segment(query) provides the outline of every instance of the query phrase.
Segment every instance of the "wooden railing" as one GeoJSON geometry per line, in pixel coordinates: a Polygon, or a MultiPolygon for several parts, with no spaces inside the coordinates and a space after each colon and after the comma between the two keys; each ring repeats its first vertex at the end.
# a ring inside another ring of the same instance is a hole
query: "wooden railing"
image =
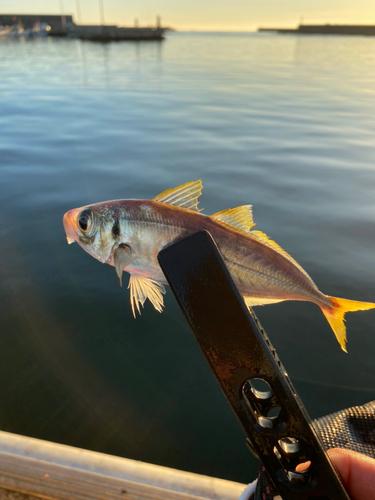
{"type": "Polygon", "coordinates": [[[0,431],[0,499],[21,500],[47,499],[52,500],[168,500],[237,500],[246,486],[242,484],[146,463],[85,450],[0,431]]]}

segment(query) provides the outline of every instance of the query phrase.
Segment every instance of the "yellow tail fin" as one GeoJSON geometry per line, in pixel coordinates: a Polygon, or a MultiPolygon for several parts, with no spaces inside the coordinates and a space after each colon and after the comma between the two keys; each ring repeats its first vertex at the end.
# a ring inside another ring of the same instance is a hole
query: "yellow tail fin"
{"type": "Polygon", "coordinates": [[[330,325],[342,349],[346,352],[346,328],[344,322],[344,316],[347,312],[351,312],[361,310],[366,310],[375,308],[375,304],[373,303],[355,301],[333,297],[328,297],[332,303],[332,308],[325,307],[321,307],[322,311],[330,325]]]}

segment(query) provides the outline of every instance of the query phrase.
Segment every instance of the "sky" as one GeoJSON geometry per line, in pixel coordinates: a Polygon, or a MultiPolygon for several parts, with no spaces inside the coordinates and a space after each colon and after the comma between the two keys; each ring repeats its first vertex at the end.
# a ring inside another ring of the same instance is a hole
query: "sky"
{"type": "Polygon", "coordinates": [[[0,13],[25,14],[45,13],[52,14],[60,14],[62,9],[65,14],[72,14],[75,22],[86,24],[100,24],[99,1],[103,1],[104,9],[105,23],[126,26],[133,25],[136,18],[140,25],[155,25],[157,15],[161,16],[162,25],[181,30],[210,30],[240,31],[255,30],[261,26],[294,27],[302,21],[304,24],[325,23],[356,24],[375,24],[375,0],[369,0],[0,0],[0,13]],[[78,8],[82,14],[79,20],[78,8]]]}

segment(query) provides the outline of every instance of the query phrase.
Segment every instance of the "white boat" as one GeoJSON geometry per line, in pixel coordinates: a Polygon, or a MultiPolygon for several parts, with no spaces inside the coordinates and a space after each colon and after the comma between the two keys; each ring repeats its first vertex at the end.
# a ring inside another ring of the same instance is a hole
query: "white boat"
{"type": "Polygon", "coordinates": [[[22,25],[23,24],[15,24],[12,26],[10,26],[8,31],[6,34],[6,36],[11,37],[18,37],[25,36],[26,34],[26,33],[22,25]]]}
{"type": "Polygon", "coordinates": [[[41,22],[37,21],[34,25],[32,29],[31,34],[33,36],[42,36],[40,37],[48,36],[48,35],[51,30],[51,26],[44,22],[41,22]]]}
{"type": "Polygon", "coordinates": [[[32,28],[25,28],[20,24],[15,24],[11,26],[0,26],[0,36],[15,37],[44,37],[48,36],[49,32],[50,32],[51,28],[47,23],[41,23],[37,21],[32,28]]]}
{"type": "Polygon", "coordinates": [[[0,37],[3,36],[7,36],[10,32],[12,28],[13,27],[7,26],[0,26],[0,37]]]}

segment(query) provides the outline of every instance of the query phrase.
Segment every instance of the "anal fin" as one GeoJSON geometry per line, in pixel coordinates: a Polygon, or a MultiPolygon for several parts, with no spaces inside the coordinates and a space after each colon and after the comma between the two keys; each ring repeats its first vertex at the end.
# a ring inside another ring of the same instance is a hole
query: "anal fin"
{"type": "Polygon", "coordinates": [[[164,305],[163,295],[166,291],[164,285],[152,279],[140,275],[132,274],[131,273],[129,281],[128,289],[130,289],[130,299],[133,316],[136,317],[136,308],[139,314],[141,314],[140,303],[143,308],[146,299],[149,299],[153,306],[158,312],[162,312],[164,305]]]}
{"type": "Polygon", "coordinates": [[[280,299],[259,297],[243,297],[247,307],[259,306],[277,303],[284,301],[286,299],[280,299]]]}

